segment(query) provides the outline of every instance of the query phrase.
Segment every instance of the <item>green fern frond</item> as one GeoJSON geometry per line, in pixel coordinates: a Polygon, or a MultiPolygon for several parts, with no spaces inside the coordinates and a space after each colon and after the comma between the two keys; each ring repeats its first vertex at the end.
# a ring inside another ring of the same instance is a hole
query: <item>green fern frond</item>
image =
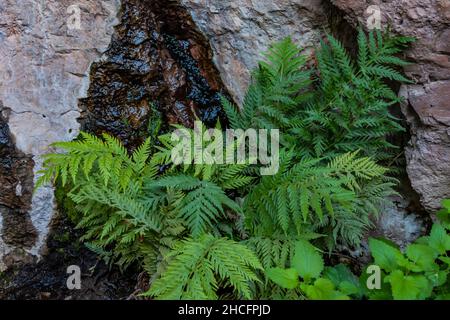
{"type": "Polygon", "coordinates": [[[196,299],[200,300],[211,299],[217,299],[218,280],[224,280],[232,287],[239,296],[247,299],[251,299],[250,283],[259,281],[254,271],[263,269],[255,254],[245,246],[225,238],[216,238],[210,235],[204,235],[197,239],[186,239],[177,244],[172,252],[166,257],[168,265],[162,276],[153,282],[147,294],[160,299],[169,299],[173,300],[184,299],[196,299]]]}
{"type": "Polygon", "coordinates": [[[311,72],[304,69],[307,60],[306,56],[300,54],[301,50],[296,46],[290,37],[272,45],[264,55],[264,60],[260,62],[259,67],[253,74],[252,81],[247,91],[242,108],[239,112],[230,102],[223,100],[223,106],[226,113],[230,120],[232,128],[264,128],[268,129],[275,128],[285,128],[290,126],[290,118],[295,113],[295,109],[298,103],[308,100],[309,95],[302,92],[311,82],[310,78],[311,72]]]}
{"type": "Polygon", "coordinates": [[[147,186],[148,189],[157,188],[174,188],[183,191],[184,195],[177,208],[178,214],[178,218],[185,222],[194,237],[197,237],[206,231],[212,228],[219,218],[225,217],[225,208],[227,207],[236,212],[240,212],[241,208],[232,200],[227,196],[221,188],[214,183],[209,181],[204,181],[191,176],[181,175],[175,176],[166,176],[155,182],[150,182],[147,186]]]}

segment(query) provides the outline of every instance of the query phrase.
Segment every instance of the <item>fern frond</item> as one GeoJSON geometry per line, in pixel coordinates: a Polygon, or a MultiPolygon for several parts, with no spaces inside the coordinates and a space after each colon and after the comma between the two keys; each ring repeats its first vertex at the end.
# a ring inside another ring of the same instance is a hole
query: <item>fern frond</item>
{"type": "Polygon", "coordinates": [[[157,181],[147,184],[147,189],[159,188],[174,188],[183,191],[183,198],[179,201],[177,209],[178,213],[178,218],[184,221],[194,237],[197,237],[206,231],[211,229],[220,217],[225,217],[224,208],[227,207],[236,212],[240,212],[241,208],[232,200],[227,196],[221,188],[214,183],[209,181],[204,181],[191,176],[181,175],[175,176],[166,176],[157,181]]]}
{"type": "Polygon", "coordinates": [[[168,265],[162,276],[153,282],[147,294],[160,299],[217,299],[218,280],[224,280],[233,288],[238,295],[247,299],[251,299],[250,283],[259,281],[253,270],[261,270],[262,266],[253,252],[243,245],[225,238],[216,238],[210,235],[204,235],[197,239],[186,239],[177,244],[172,252],[167,255],[168,265]]]}

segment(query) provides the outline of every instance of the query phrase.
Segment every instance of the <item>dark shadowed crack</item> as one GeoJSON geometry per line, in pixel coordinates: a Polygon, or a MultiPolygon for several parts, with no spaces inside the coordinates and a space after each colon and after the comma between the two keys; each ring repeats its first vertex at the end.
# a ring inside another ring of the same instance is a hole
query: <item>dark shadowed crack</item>
{"type": "MultiPolygon", "coordinates": [[[[196,28],[188,12],[175,1],[123,0],[120,18],[121,22],[116,28],[110,45],[103,58],[91,66],[88,94],[80,103],[82,129],[97,134],[107,132],[121,139],[129,148],[133,148],[146,137],[152,124],[149,120],[155,111],[161,115],[166,130],[169,124],[178,123],[191,126],[196,116],[211,126],[219,119],[225,123],[219,99],[219,93],[226,93],[220,77],[212,61],[212,53],[207,40],[196,28]]],[[[98,260],[96,254],[88,250],[78,240],[82,234],[82,230],[75,230],[66,217],[65,209],[60,202],[59,207],[62,215],[53,220],[43,259],[37,263],[17,265],[0,277],[0,298],[17,299],[114,299],[134,297],[133,292],[142,292],[141,282],[145,285],[148,281],[139,279],[139,269],[129,270],[124,275],[114,268],[110,270],[98,260]],[[82,290],[69,291],[66,286],[67,275],[66,268],[72,264],[80,266],[83,274],[82,290]]],[[[9,188],[14,191],[18,183],[12,183],[9,188]]],[[[19,231],[14,237],[21,238],[19,231]]],[[[14,204],[17,199],[10,199],[14,204]]],[[[6,153],[11,154],[11,149],[6,153]]]]}

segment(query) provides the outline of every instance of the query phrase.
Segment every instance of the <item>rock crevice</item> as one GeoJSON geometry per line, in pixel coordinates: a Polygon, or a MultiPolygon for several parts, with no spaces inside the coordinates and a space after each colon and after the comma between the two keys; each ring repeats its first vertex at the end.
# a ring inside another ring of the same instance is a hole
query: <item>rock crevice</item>
{"type": "Polygon", "coordinates": [[[163,124],[179,123],[191,127],[196,116],[210,125],[214,125],[217,118],[222,118],[220,94],[227,94],[219,74],[211,61],[212,53],[207,40],[198,30],[188,11],[176,1],[154,0],[123,0],[119,24],[115,29],[111,44],[101,60],[93,64],[91,70],[91,80],[86,99],[80,100],[82,130],[98,133],[107,132],[119,138],[128,146],[132,147],[140,143],[149,133],[149,119],[157,113],[161,114],[163,124]]]}

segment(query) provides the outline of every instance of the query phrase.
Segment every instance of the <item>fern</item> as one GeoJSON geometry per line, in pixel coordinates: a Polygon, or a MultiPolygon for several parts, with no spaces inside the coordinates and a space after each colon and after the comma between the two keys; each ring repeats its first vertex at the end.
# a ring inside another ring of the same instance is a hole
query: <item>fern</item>
{"type": "Polygon", "coordinates": [[[358,31],[358,59],[354,61],[339,42],[331,35],[327,36],[328,43],[322,43],[321,48],[317,53],[318,69],[318,77],[314,83],[317,88],[314,99],[301,108],[297,116],[296,127],[290,133],[290,141],[299,148],[302,155],[313,157],[332,157],[338,154],[358,150],[378,161],[389,159],[396,147],[387,141],[386,136],[405,130],[397,119],[390,114],[389,108],[402,100],[386,85],[385,80],[393,80],[401,82],[410,82],[394,67],[403,66],[408,63],[395,56],[412,39],[404,37],[385,37],[378,31],[370,31],[368,39],[362,30],[358,31]]]}
{"type": "Polygon", "coordinates": [[[329,34],[317,54],[318,75],[313,84],[313,99],[306,99],[310,74],[301,68],[305,61],[299,50],[289,38],[271,47],[260,66],[255,72],[240,112],[225,100],[224,107],[230,119],[232,127],[281,128],[284,133],[282,137],[286,158],[278,175],[262,178],[245,199],[244,208],[248,228],[257,234],[263,229],[266,235],[280,230],[284,235],[300,234],[305,225],[311,224],[318,230],[329,234],[335,244],[338,240],[349,245],[357,245],[365,232],[371,227],[370,216],[376,215],[383,199],[395,193],[392,189],[396,180],[386,181],[387,170],[376,163],[388,159],[395,146],[388,142],[387,135],[403,130],[397,119],[389,113],[389,107],[400,101],[394,92],[384,83],[385,79],[407,82],[405,78],[392,67],[406,65],[404,61],[395,56],[412,39],[401,37],[386,37],[377,32],[371,32],[367,37],[361,29],[358,36],[359,53],[356,62],[352,59],[340,42],[329,34]],[[361,157],[355,156],[358,149],[361,157]],[[280,100],[278,93],[285,97],[280,100]]]}
{"type": "MultiPolygon", "coordinates": [[[[87,230],[81,240],[86,241],[88,246],[102,257],[109,264],[116,263],[123,269],[136,262],[142,264],[154,279],[160,276],[166,266],[165,256],[170,253],[179,240],[189,236],[200,238],[207,231],[220,236],[222,229],[228,225],[222,223],[229,218],[227,210],[233,210],[238,216],[241,211],[240,206],[226,195],[224,190],[243,187],[249,184],[253,178],[245,175],[246,165],[227,166],[223,165],[210,167],[189,165],[161,172],[158,166],[170,160],[160,155],[171,151],[159,146],[159,151],[150,158],[151,149],[148,140],[130,156],[119,141],[105,134],[101,140],[86,133],[82,133],[82,140],[56,144],[59,148],[66,150],[66,154],[53,154],[46,156],[41,184],[46,183],[67,174],[74,178],[63,181],[63,185],[70,183],[72,187],[69,196],[82,214],[77,227],[87,230]],[[120,169],[107,172],[106,167],[115,165],[120,169]],[[76,158],[75,165],[67,166],[66,163],[73,163],[76,158]],[[87,169],[82,166],[88,163],[87,169]],[[123,184],[124,178],[127,183],[123,184]]],[[[235,283],[241,279],[233,277],[230,281],[236,285],[239,291],[248,296],[245,284],[235,283]]],[[[162,144],[168,148],[170,144],[162,144]]]]}
{"type": "Polygon", "coordinates": [[[145,166],[150,152],[150,139],[147,139],[143,145],[137,149],[130,158],[127,151],[121,143],[115,138],[107,134],[103,134],[103,140],[84,132],[80,132],[80,140],[76,141],[54,143],[52,146],[66,151],[66,153],[60,153],[43,155],[44,159],[43,167],[46,168],[38,173],[42,175],[37,179],[36,188],[56,180],[60,176],[63,186],[66,185],[68,177],[71,177],[74,184],[78,183],[79,179],[84,179],[89,180],[91,174],[94,170],[105,186],[107,186],[110,179],[114,178],[117,185],[124,189],[129,185],[133,175],[136,176],[142,175],[145,170],[147,174],[155,175],[157,170],[155,167],[152,168],[145,166]]]}
{"type": "Polygon", "coordinates": [[[177,207],[178,212],[177,216],[180,220],[185,221],[193,236],[196,237],[205,232],[208,228],[212,228],[220,216],[225,217],[224,207],[228,207],[236,212],[240,212],[240,208],[233,200],[229,199],[221,188],[212,182],[208,181],[203,181],[194,177],[183,175],[177,175],[175,176],[168,176],[151,183],[146,186],[149,190],[160,187],[165,188],[174,188],[183,192],[182,198],[177,207]]]}
{"type": "Polygon", "coordinates": [[[169,260],[168,265],[161,278],[156,279],[152,284],[148,294],[161,299],[217,299],[218,280],[224,280],[235,290],[238,295],[247,299],[251,298],[250,282],[259,281],[254,271],[263,269],[254,253],[244,246],[226,238],[216,238],[211,235],[204,235],[197,239],[186,239],[177,244],[166,258],[169,260]]]}
{"type": "Polygon", "coordinates": [[[311,83],[310,78],[311,72],[304,68],[307,58],[306,56],[300,54],[300,50],[289,37],[282,41],[271,46],[268,52],[264,55],[265,60],[260,62],[259,67],[253,74],[253,80],[246,94],[242,108],[242,112],[238,112],[232,104],[224,98],[222,98],[223,106],[233,128],[275,128],[279,129],[288,128],[292,125],[291,119],[291,115],[295,114],[298,103],[308,99],[308,95],[304,89],[311,83]]]}
{"type": "MultiPolygon", "coordinates": [[[[368,158],[357,158],[357,153],[349,153],[332,159],[328,165],[324,166],[317,161],[302,161],[291,166],[284,167],[282,173],[275,176],[263,177],[260,184],[256,185],[245,200],[244,207],[247,225],[254,234],[269,235],[280,230],[286,235],[301,235],[304,231],[305,225],[318,224],[321,228],[313,231],[319,231],[327,225],[332,225],[334,229],[340,228],[337,232],[346,235],[351,233],[351,237],[344,236],[339,239],[348,245],[356,245],[365,232],[371,225],[368,217],[374,213],[369,209],[378,207],[378,199],[376,195],[392,194],[392,185],[379,185],[379,189],[373,189],[373,199],[362,199],[360,194],[362,184],[373,179],[382,178],[386,170],[368,158]],[[351,219],[359,220],[363,225],[358,229],[346,229],[347,224],[339,224],[335,222],[341,220],[346,214],[351,219]],[[347,242],[348,238],[353,241],[347,242]]],[[[289,162],[289,158],[283,161],[289,162]]]]}
{"type": "MultiPolygon", "coordinates": [[[[85,231],[82,240],[109,264],[116,263],[123,269],[136,263],[149,273],[151,286],[147,295],[161,299],[197,299],[275,297],[299,298],[296,293],[289,293],[268,282],[262,270],[274,267],[286,268],[293,257],[293,245],[300,240],[312,240],[333,250],[336,243],[358,247],[364,233],[372,226],[371,217],[376,216],[387,198],[394,193],[395,179],[386,177],[388,169],[380,165],[390,158],[395,147],[386,140],[387,135],[403,130],[397,119],[389,113],[389,108],[401,100],[386,84],[384,80],[407,81],[395,68],[406,65],[397,55],[410,38],[388,37],[372,32],[367,37],[361,30],[358,36],[358,58],[353,60],[336,38],[329,35],[317,53],[318,70],[306,70],[307,59],[289,38],[272,45],[255,71],[243,103],[239,108],[223,98],[223,105],[231,126],[236,129],[281,129],[280,171],[274,176],[259,176],[259,164],[200,164],[198,160],[205,155],[195,150],[191,161],[183,164],[172,163],[171,155],[175,145],[170,133],[155,137],[161,123],[156,120],[148,126],[153,135],[131,154],[117,139],[104,133],[101,138],[83,132],[76,141],[53,144],[64,153],[47,154],[36,188],[57,181],[70,190],[68,196],[81,214],[77,227],[85,231]]],[[[245,141],[236,141],[230,146],[225,146],[227,156],[242,146],[245,141]]],[[[224,142],[214,138],[213,147],[222,147],[224,142]]],[[[199,134],[208,135],[208,129],[202,124],[199,134]]],[[[191,134],[192,129],[174,126],[191,134]]],[[[223,130],[218,122],[216,129],[223,130]]]]}
{"type": "Polygon", "coordinates": [[[82,240],[88,242],[90,248],[95,249],[108,264],[117,263],[122,269],[134,262],[140,262],[142,258],[139,252],[145,237],[158,242],[156,235],[164,233],[171,218],[162,219],[160,213],[161,207],[167,203],[166,195],[150,194],[143,196],[142,189],[144,179],[154,179],[160,169],[155,165],[150,164],[149,160],[151,149],[149,138],[131,155],[117,139],[105,134],[102,140],[87,133],[81,132],[79,140],[71,142],[61,142],[53,145],[67,153],[50,154],[45,156],[43,175],[38,180],[37,187],[58,179],[63,186],[67,184],[72,186],[68,196],[75,204],[77,210],[83,214],[77,223],[78,228],[86,230],[82,240]]]}

